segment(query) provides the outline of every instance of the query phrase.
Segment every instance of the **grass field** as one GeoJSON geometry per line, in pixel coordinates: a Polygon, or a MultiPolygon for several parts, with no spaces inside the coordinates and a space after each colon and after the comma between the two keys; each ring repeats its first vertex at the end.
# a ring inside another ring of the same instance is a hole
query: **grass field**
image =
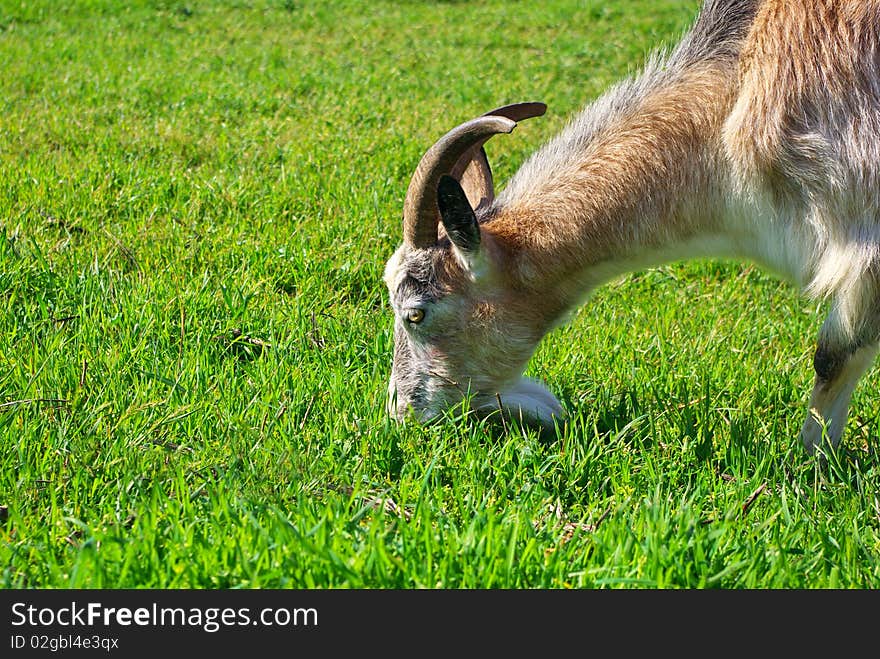
{"type": "Polygon", "coordinates": [[[568,326],[549,335],[528,368],[564,401],[572,421],[563,439],[546,444],[524,430],[452,421],[427,428],[392,425],[383,412],[392,350],[391,317],[380,273],[400,238],[401,207],[409,177],[422,152],[451,126],[507,102],[543,100],[550,111],[487,147],[501,186],[527,155],[612,82],[634,71],[655,46],[673,43],[694,16],[698,2],[665,0],[510,2],[321,2],[316,0],[19,2],[0,0],[0,506],[0,584],[7,587],[567,588],[571,587],[868,588],[880,586],[880,396],[870,373],[857,392],[845,440],[823,469],[796,440],[812,381],[811,354],[824,309],[748,263],[698,261],[637,273],[601,288],[568,326]]]}

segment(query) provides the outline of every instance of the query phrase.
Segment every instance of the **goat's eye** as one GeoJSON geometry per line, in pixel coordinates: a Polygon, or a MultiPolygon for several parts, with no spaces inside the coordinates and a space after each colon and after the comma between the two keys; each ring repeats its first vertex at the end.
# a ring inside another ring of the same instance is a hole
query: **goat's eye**
{"type": "Polygon", "coordinates": [[[406,318],[410,323],[417,324],[421,322],[425,318],[425,313],[423,309],[418,308],[409,309],[406,313],[406,318]]]}

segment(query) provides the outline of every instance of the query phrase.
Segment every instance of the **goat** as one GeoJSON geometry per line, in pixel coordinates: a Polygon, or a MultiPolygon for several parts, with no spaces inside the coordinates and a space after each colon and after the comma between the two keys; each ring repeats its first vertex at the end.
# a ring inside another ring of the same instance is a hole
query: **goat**
{"type": "Polygon", "coordinates": [[[541,384],[521,376],[538,343],[598,286],[627,272],[690,257],[732,257],[750,260],[795,282],[809,297],[830,299],[830,310],[820,329],[813,362],[816,377],[800,438],[810,454],[825,441],[835,447],[841,438],[855,385],[877,355],[880,332],[880,0],[706,0],[690,29],[670,52],[650,57],[640,74],[620,82],[577,115],[562,132],[526,160],[497,197],[483,144],[494,134],[510,133],[519,121],[545,113],[543,103],[524,103],[498,109],[453,128],[424,154],[410,181],[403,208],[403,242],[386,263],[384,276],[394,314],[394,353],[389,386],[389,412],[398,420],[410,414],[423,423],[458,405],[484,415],[502,409],[540,427],[551,429],[566,417],[560,402],[541,384]]]}

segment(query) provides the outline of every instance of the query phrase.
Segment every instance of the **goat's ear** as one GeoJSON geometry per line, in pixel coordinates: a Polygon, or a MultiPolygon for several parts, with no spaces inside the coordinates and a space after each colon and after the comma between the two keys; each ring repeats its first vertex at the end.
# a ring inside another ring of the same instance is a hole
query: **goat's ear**
{"type": "Polygon", "coordinates": [[[438,183],[438,205],[443,226],[451,242],[460,250],[466,253],[473,253],[478,250],[480,242],[480,229],[474,212],[462,187],[456,179],[447,175],[442,175],[438,183]]]}

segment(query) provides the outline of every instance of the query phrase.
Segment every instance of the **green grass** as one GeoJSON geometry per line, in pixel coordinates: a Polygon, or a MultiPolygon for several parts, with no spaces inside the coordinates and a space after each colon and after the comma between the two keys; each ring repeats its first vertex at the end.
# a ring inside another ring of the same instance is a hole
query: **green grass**
{"type": "Polygon", "coordinates": [[[823,309],[749,264],[701,261],[637,273],[602,288],[568,326],[548,336],[528,370],[549,383],[571,412],[571,426],[562,440],[546,444],[528,432],[452,421],[428,428],[392,425],[382,411],[392,352],[391,318],[380,273],[399,240],[402,201],[410,173],[424,149],[454,124],[511,101],[544,100],[550,112],[488,145],[499,184],[580,107],[637,66],[656,45],[673,43],[694,15],[698,2],[668,0],[512,2],[320,2],[311,0],[215,2],[1,2],[0,11],[0,451],[0,584],[6,587],[520,587],[870,588],[880,586],[880,461],[877,454],[880,401],[870,377],[857,392],[846,438],[825,469],[804,454],[797,437],[811,384],[811,351],[823,309]]]}

